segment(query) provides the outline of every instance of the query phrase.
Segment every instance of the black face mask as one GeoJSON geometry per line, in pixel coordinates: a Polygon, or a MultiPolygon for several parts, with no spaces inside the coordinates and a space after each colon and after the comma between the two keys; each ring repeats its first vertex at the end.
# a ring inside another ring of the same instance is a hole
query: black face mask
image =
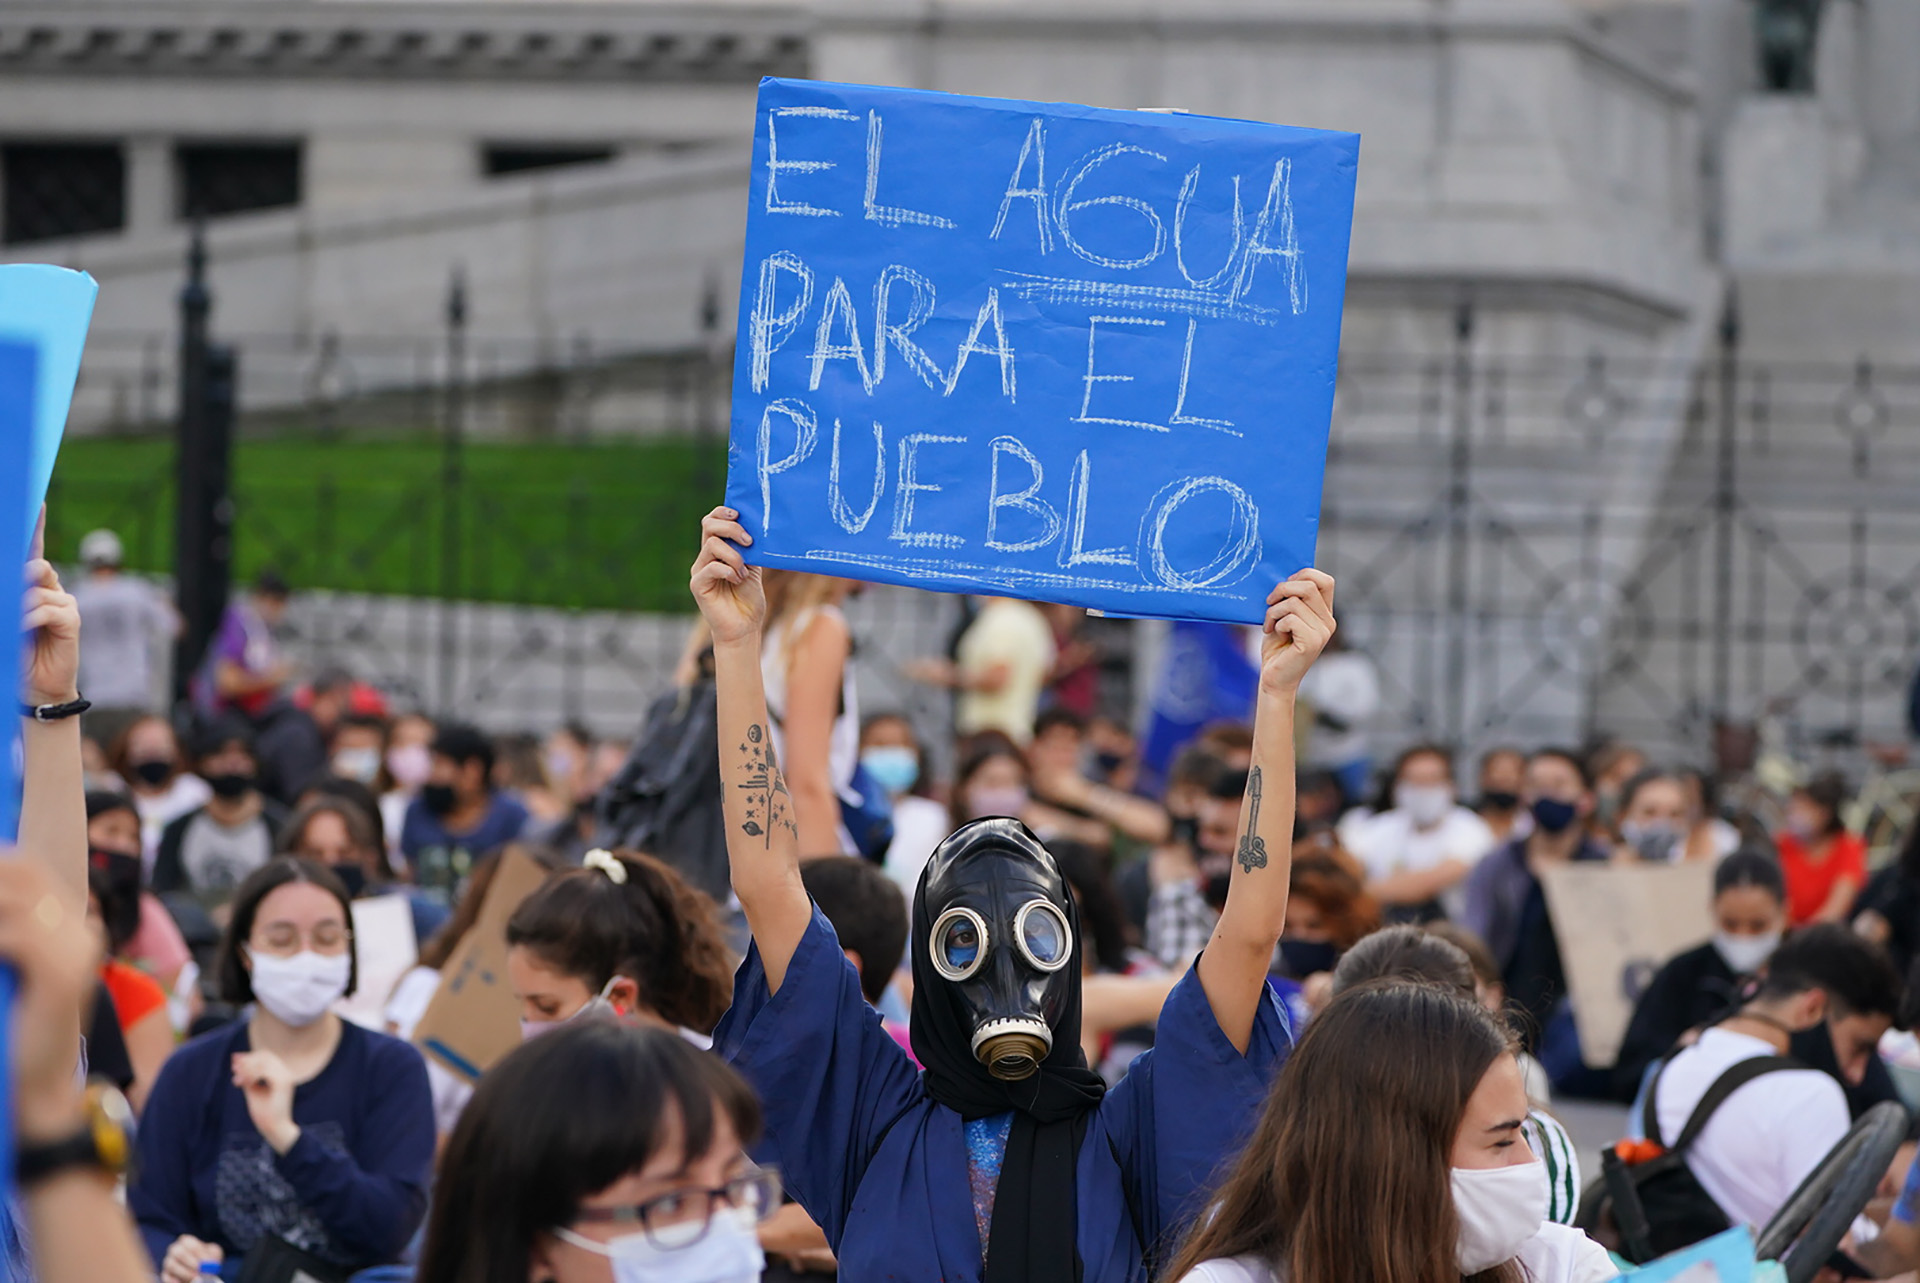
{"type": "Polygon", "coordinates": [[[138,933],[143,868],[141,856],[94,849],[89,852],[89,867],[104,876],[105,885],[100,896],[102,916],[109,940],[115,949],[138,933]]]}
{"type": "Polygon", "coordinates": [[[1508,812],[1517,809],[1520,800],[1517,793],[1505,791],[1490,790],[1482,793],[1480,801],[1481,809],[1502,812],[1508,812]]]}
{"type": "Polygon", "coordinates": [[[1198,819],[1194,816],[1176,816],[1171,818],[1170,833],[1170,842],[1192,848],[1197,844],[1198,832],[1198,819]]]}
{"type": "Polygon", "coordinates": [[[222,773],[205,777],[210,788],[215,796],[230,801],[242,797],[255,787],[256,777],[250,774],[222,773]]]}
{"type": "Polygon", "coordinates": [[[130,769],[132,775],[139,781],[151,787],[157,788],[165,785],[174,771],[171,762],[159,760],[148,760],[131,764],[130,769]]]}
{"type": "Polygon", "coordinates": [[[1338,950],[1331,941],[1312,941],[1283,938],[1280,942],[1280,951],[1288,974],[1295,979],[1303,980],[1314,974],[1332,971],[1338,960],[1338,950]]]}
{"type": "Polygon", "coordinates": [[[367,876],[363,867],[357,864],[331,865],[334,873],[346,888],[350,899],[358,899],[367,887],[367,876]]]}
{"type": "Polygon", "coordinates": [[[1081,951],[1075,906],[1053,857],[1019,821],[997,817],[966,824],[937,847],[922,875],[912,910],[912,1045],[931,1098],[969,1120],[1014,1111],[996,1192],[995,1213],[986,1255],[985,1283],[1078,1279],[1076,1161],[1090,1115],[1104,1095],[1105,1083],[1087,1066],[1080,1043],[1081,951]]]}
{"type": "Polygon", "coordinates": [[[420,797],[427,810],[435,816],[444,817],[451,814],[456,808],[458,800],[456,792],[453,786],[441,783],[428,783],[421,788],[420,797]]]}

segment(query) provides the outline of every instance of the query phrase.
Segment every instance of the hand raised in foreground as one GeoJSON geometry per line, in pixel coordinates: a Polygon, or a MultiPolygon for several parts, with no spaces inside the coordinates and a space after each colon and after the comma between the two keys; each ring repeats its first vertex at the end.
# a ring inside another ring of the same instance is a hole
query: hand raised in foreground
{"type": "Polygon", "coordinates": [[[702,540],[700,552],[691,570],[690,588],[717,646],[757,637],[766,623],[766,603],[761,580],[761,569],[746,565],[738,549],[750,545],[752,540],[737,520],[738,514],[730,508],[716,507],[701,521],[702,540]]]}
{"type": "Polygon", "coordinates": [[[1293,695],[1306,673],[1333,636],[1336,626],[1333,610],[1335,583],[1331,576],[1310,567],[1277,585],[1267,597],[1268,607],[1264,621],[1260,687],[1262,695],[1293,695]]]}

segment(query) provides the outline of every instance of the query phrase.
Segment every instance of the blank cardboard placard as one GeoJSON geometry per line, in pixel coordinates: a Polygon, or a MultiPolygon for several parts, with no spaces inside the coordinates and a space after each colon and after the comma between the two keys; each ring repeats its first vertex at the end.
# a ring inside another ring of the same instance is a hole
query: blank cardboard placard
{"type": "Polygon", "coordinates": [[[32,397],[26,499],[26,537],[30,537],[47,492],[71,403],[98,286],[90,274],[38,263],[0,265],[0,339],[26,343],[36,351],[39,369],[32,397]]]}
{"type": "Polygon", "coordinates": [[[739,316],[726,498],[754,540],[750,562],[915,586],[1053,600],[1121,614],[1258,623],[1272,585],[1313,562],[1337,361],[1359,136],[1179,113],[1119,110],[769,78],[759,94],[739,316]]]}
{"type": "Polygon", "coordinates": [[[337,1013],[369,1029],[384,1029],[384,1010],[396,984],[416,963],[418,951],[410,902],[404,894],[391,894],[355,900],[351,904],[357,980],[354,994],[336,1005],[337,1013]]]}
{"type": "Polygon", "coordinates": [[[521,1042],[518,1012],[505,971],[506,953],[506,924],[517,906],[544,881],[547,871],[519,850],[505,852],[475,923],[442,970],[441,983],[415,1031],[413,1043],[457,1075],[472,1082],[521,1042]]]}
{"type": "Polygon", "coordinates": [[[1712,861],[1688,861],[1672,865],[1584,863],[1549,866],[1541,876],[1558,944],[1585,1063],[1599,1068],[1613,1065],[1637,1001],[1655,972],[1677,953],[1703,942],[1711,933],[1712,861]]]}

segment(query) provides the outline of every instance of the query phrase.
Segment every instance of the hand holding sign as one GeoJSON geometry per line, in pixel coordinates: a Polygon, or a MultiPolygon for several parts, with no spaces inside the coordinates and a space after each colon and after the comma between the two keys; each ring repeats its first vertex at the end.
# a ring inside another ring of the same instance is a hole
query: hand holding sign
{"type": "Polygon", "coordinates": [[[765,625],[766,603],[759,568],[747,566],[738,550],[753,543],[731,509],[719,506],[702,519],[702,547],[691,570],[690,587],[717,646],[756,637],[765,625]]]}
{"type": "Polygon", "coordinates": [[[1358,141],[1356,136],[1235,121],[769,79],[761,88],[738,339],[727,501],[753,539],[751,562],[944,589],[1034,597],[1123,613],[1260,623],[1263,588],[1313,558],[1336,360],[1358,141]]]}
{"type": "Polygon", "coordinates": [[[1332,609],[1335,586],[1332,576],[1310,567],[1275,587],[1268,595],[1262,649],[1262,691],[1268,694],[1293,694],[1309,669],[1328,643],[1337,627],[1332,609]]]}
{"type": "Polygon", "coordinates": [[[65,703],[77,699],[80,618],[75,598],[65,590],[54,567],[44,559],[36,559],[26,565],[27,588],[22,605],[22,631],[30,636],[21,700],[33,706],[65,703]]]}

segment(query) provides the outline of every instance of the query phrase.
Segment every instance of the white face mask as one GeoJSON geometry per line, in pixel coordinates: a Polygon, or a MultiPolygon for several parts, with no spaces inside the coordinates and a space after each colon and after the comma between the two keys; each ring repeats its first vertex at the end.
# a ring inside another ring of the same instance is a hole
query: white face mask
{"type": "Polygon", "coordinates": [[[1451,1168],[1451,1185],[1459,1228],[1455,1260],[1463,1275],[1473,1275],[1515,1258],[1523,1245],[1539,1233],[1548,1212],[1549,1192],[1543,1165],[1538,1161],[1487,1169],[1451,1168]]]}
{"type": "Polygon", "coordinates": [[[704,1235],[690,1246],[673,1249],[656,1248],[643,1233],[626,1234],[602,1243],[561,1227],[554,1231],[557,1237],[573,1246],[610,1258],[616,1283],[758,1283],[766,1260],[757,1238],[755,1217],[749,1209],[716,1209],[704,1235]]]}
{"type": "Polygon", "coordinates": [[[1738,975],[1749,975],[1757,972],[1782,941],[1782,932],[1776,930],[1758,935],[1744,934],[1738,935],[1720,931],[1714,933],[1712,939],[1713,947],[1730,969],[1738,975]]]}
{"type": "Polygon", "coordinates": [[[350,952],[331,957],[307,950],[286,958],[248,950],[251,966],[250,983],[257,1000],[269,1013],[288,1026],[299,1028],[315,1023],[346,992],[352,961],[350,952]]]}
{"type": "Polygon", "coordinates": [[[1422,785],[1401,784],[1394,787],[1393,798],[1395,808],[1406,812],[1418,828],[1430,828],[1444,819],[1453,807],[1454,799],[1452,790],[1444,785],[1422,785]]]}
{"type": "Polygon", "coordinates": [[[336,776],[357,781],[370,786],[378,776],[381,765],[381,755],[378,749],[369,746],[344,748],[337,751],[332,758],[330,767],[336,776]]]}
{"type": "Polygon", "coordinates": [[[580,1008],[568,1016],[550,1020],[531,1020],[523,1018],[520,1022],[523,1042],[530,1041],[572,1021],[597,1019],[620,1020],[620,1014],[611,1001],[609,996],[615,983],[621,978],[617,975],[611,978],[598,995],[590,999],[580,1008]]]}

